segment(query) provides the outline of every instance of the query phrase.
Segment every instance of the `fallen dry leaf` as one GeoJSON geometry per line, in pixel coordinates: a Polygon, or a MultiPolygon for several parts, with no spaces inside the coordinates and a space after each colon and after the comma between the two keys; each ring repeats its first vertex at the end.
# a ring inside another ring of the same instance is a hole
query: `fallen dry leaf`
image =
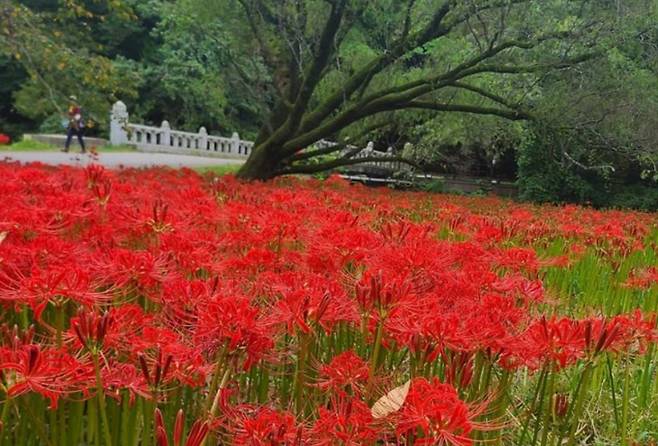
{"type": "Polygon", "coordinates": [[[371,408],[371,413],[374,419],[384,418],[392,413],[397,412],[403,405],[409,392],[411,381],[408,381],[404,384],[395,388],[379,399],[371,408]]]}

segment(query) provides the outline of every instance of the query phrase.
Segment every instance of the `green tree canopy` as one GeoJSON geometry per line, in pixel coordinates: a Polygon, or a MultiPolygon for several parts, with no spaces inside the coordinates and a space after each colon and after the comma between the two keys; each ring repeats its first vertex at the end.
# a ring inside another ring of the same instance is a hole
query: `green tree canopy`
{"type": "Polygon", "coordinates": [[[236,36],[234,52],[254,55],[268,70],[266,90],[269,114],[261,129],[252,155],[239,174],[245,178],[265,178],[284,173],[306,173],[358,162],[348,153],[326,163],[307,163],[314,156],[340,151],[340,147],[297,153],[324,138],[356,137],[394,122],[389,115],[411,110],[427,110],[443,114],[458,113],[493,116],[511,120],[527,119],[533,117],[532,96],[538,82],[551,73],[568,71],[605,53],[604,45],[620,32],[612,15],[598,3],[565,1],[529,1],[515,0],[403,2],[397,1],[294,1],[274,2],[251,0],[217,2],[236,36]]]}

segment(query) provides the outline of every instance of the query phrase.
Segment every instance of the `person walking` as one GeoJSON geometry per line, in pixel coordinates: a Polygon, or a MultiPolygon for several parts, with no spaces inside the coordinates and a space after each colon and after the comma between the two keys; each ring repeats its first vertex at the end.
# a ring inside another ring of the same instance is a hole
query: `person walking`
{"type": "Polygon", "coordinates": [[[70,96],[69,98],[70,102],[68,110],[68,120],[67,135],[64,152],[68,152],[73,136],[76,135],[81,147],[81,153],[86,153],[86,147],[83,139],[83,135],[85,124],[82,113],[82,109],[79,104],[75,96],[70,96]]]}

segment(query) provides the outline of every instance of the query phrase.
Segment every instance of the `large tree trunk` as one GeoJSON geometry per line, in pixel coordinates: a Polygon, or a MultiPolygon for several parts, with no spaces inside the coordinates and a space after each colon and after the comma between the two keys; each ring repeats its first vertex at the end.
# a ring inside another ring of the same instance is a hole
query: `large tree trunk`
{"type": "Polygon", "coordinates": [[[237,177],[244,180],[256,180],[265,181],[273,178],[275,175],[279,161],[276,156],[277,152],[277,148],[262,144],[254,147],[249,157],[237,173],[237,177]]]}

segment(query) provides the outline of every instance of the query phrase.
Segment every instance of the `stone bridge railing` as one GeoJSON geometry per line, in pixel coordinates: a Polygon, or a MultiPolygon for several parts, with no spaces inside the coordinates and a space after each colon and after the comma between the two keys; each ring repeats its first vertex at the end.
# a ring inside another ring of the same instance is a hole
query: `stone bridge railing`
{"type": "MultiPolygon", "coordinates": [[[[383,160],[374,162],[366,162],[362,164],[351,166],[349,170],[356,171],[362,171],[371,170],[374,168],[383,171],[402,172],[412,170],[409,164],[398,161],[387,161],[383,160]]],[[[394,157],[393,149],[389,147],[386,152],[375,150],[373,142],[369,142],[367,146],[351,157],[354,159],[374,157],[386,158],[387,157],[394,157]]],[[[316,143],[316,147],[320,149],[336,145],[337,143],[323,140],[316,143]]],[[[346,145],[340,152],[341,155],[356,151],[359,147],[352,145],[346,145]]]]}
{"type": "MultiPolygon", "coordinates": [[[[166,120],[158,127],[130,123],[126,105],[120,101],[114,104],[111,112],[110,133],[110,145],[134,145],[138,150],[148,152],[160,152],[229,158],[246,159],[250,154],[254,144],[252,141],[242,140],[236,132],[230,138],[208,135],[206,128],[201,126],[198,133],[180,131],[171,129],[169,124],[166,120]]],[[[407,170],[409,166],[403,163],[387,161],[365,163],[359,167],[354,167],[349,170],[364,170],[370,168],[392,171],[400,171],[407,170]]],[[[364,158],[373,156],[384,157],[394,156],[390,148],[385,152],[376,151],[371,141],[367,146],[356,154],[352,158],[364,158]]],[[[323,148],[337,144],[329,141],[320,141],[315,144],[316,148],[323,148]]],[[[357,146],[347,146],[339,153],[343,154],[356,150],[357,146]]]]}
{"type": "Polygon", "coordinates": [[[168,121],[163,121],[160,127],[129,123],[129,114],[124,103],[120,101],[115,103],[112,109],[110,128],[110,145],[134,145],[138,150],[148,152],[166,152],[171,153],[246,159],[249,155],[253,146],[253,142],[240,139],[239,135],[235,133],[229,138],[209,135],[204,127],[201,127],[198,133],[180,131],[171,129],[168,121]]]}

